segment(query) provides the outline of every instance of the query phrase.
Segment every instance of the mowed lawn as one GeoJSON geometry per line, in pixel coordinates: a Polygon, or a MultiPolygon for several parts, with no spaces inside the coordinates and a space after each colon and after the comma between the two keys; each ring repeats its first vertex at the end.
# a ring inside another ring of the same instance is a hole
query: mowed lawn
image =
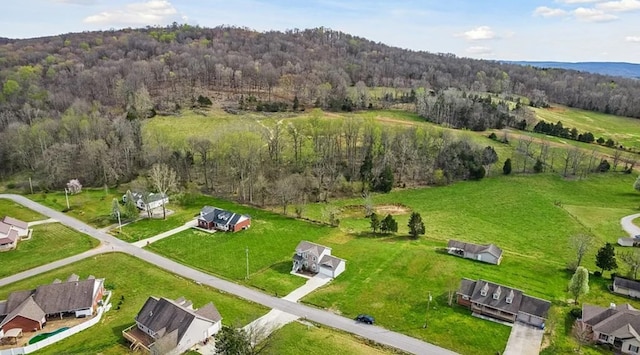
{"type": "MultiPolygon", "coordinates": [[[[89,189],[85,188],[81,193],[74,195],[68,195],[70,209],[66,213],[73,217],[89,224],[97,228],[102,228],[114,223],[110,217],[112,205],[112,200],[115,198],[119,200],[122,198],[122,194],[115,189],[89,189]]],[[[35,201],[58,211],[62,211],[67,209],[65,191],[55,191],[57,192],[41,193],[26,196],[35,201]]]]}
{"type": "Polygon", "coordinates": [[[213,234],[191,229],[151,244],[149,249],[186,264],[231,280],[240,281],[274,294],[283,295],[304,284],[304,279],[290,275],[291,259],[297,245],[301,240],[316,241],[322,237],[338,232],[335,228],[294,219],[278,214],[212,198],[202,199],[204,203],[239,213],[248,214],[252,219],[252,224],[250,229],[234,233],[217,232],[213,234]],[[247,248],[248,254],[249,277],[247,280],[247,248]]]}
{"type": "Polygon", "coordinates": [[[77,254],[96,247],[100,242],[88,236],[71,229],[59,223],[51,223],[33,226],[32,239],[20,241],[16,249],[9,251],[0,253],[0,278],[4,277],[61,259],[77,254]]]}
{"type": "Polygon", "coordinates": [[[401,354],[398,351],[383,347],[377,344],[372,344],[366,340],[361,339],[349,334],[319,325],[306,325],[298,322],[294,322],[286,325],[272,334],[263,353],[269,355],[297,355],[301,354],[314,355],[339,354],[346,355],[366,355],[401,354]]]}
{"type": "Polygon", "coordinates": [[[40,214],[25,207],[10,200],[0,198],[0,218],[5,216],[9,216],[21,220],[25,222],[29,222],[46,219],[47,217],[43,216],[40,214]]]}
{"type": "Polygon", "coordinates": [[[114,291],[111,301],[114,307],[103,315],[103,320],[93,327],[44,349],[39,353],[46,354],[129,354],[128,345],[120,332],[134,323],[134,318],[149,296],[164,297],[174,299],[184,297],[194,302],[194,307],[200,307],[212,301],[220,311],[225,325],[242,326],[265,314],[268,310],[261,306],[195,283],[191,281],[164,271],[128,255],[115,253],[117,254],[104,254],[69,265],[26,280],[15,283],[0,289],[0,299],[5,299],[11,291],[29,289],[38,285],[50,283],[57,278],[65,279],[74,272],[83,279],[91,275],[105,279],[106,286],[114,291]],[[116,309],[121,300],[120,309],[116,309]]]}
{"type": "MultiPolygon", "coordinates": [[[[406,239],[408,214],[396,215],[401,230],[397,236],[371,236],[368,220],[354,212],[353,204],[363,203],[361,199],[337,201],[333,204],[346,212],[341,217],[343,235],[328,236],[318,241],[333,246],[333,254],[347,259],[347,270],[329,285],[304,298],[305,302],[352,317],[360,313],[370,313],[384,327],[418,337],[464,354],[486,354],[504,350],[511,328],[472,317],[468,309],[447,306],[448,291],[457,289],[461,277],[485,279],[523,290],[528,294],[550,300],[554,304],[547,327],[551,353],[568,351],[577,345],[568,337],[572,322],[566,322],[568,312],[572,307],[565,289],[571,275],[564,268],[574,258],[567,241],[575,233],[591,233],[598,239],[597,248],[606,241],[613,242],[622,234],[619,224],[620,217],[636,212],[640,196],[632,187],[635,175],[592,175],[584,181],[569,181],[553,175],[540,175],[499,177],[478,182],[462,182],[447,187],[397,191],[384,195],[375,195],[373,199],[377,206],[401,203],[409,210],[421,213],[426,225],[427,234],[417,241],[406,239]],[[480,243],[494,243],[504,249],[504,261],[499,267],[454,257],[442,252],[449,238],[480,243]],[[428,292],[433,296],[432,308],[427,311],[428,292]]],[[[610,295],[606,287],[610,280],[593,279],[591,292],[582,301],[608,306],[610,302],[625,303],[627,299],[610,295]]],[[[584,265],[594,272],[595,247],[584,260],[584,265]]],[[[309,206],[310,217],[318,217],[323,206],[309,206]]],[[[627,272],[621,265],[621,273],[627,272]]]]}
{"type": "Polygon", "coordinates": [[[618,116],[596,112],[588,111],[556,105],[547,109],[534,109],[538,118],[545,121],[553,123],[562,122],[564,127],[575,128],[582,132],[592,132],[596,138],[603,137],[605,140],[610,138],[626,147],[631,147],[640,148],[640,120],[633,118],[618,116]]]}

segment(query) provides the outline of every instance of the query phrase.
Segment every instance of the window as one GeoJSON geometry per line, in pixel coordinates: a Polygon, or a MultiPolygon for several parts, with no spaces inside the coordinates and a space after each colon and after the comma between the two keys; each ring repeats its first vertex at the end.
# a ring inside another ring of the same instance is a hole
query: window
{"type": "Polygon", "coordinates": [[[506,299],[506,303],[511,304],[512,302],[512,298],[508,297],[506,299]]]}
{"type": "Polygon", "coordinates": [[[493,299],[495,300],[499,299],[500,293],[496,292],[493,294],[493,299]]]}
{"type": "Polygon", "coordinates": [[[487,290],[486,292],[483,288],[483,290],[481,290],[481,296],[486,296],[487,294],[487,290]]]}
{"type": "Polygon", "coordinates": [[[462,299],[465,300],[469,300],[469,296],[463,295],[462,294],[462,299]]]}
{"type": "Polygon", "coordinates": [[[634,353],[638,353],[638,352],[640,349],[638,346],[630,345],[629,346],[629,351],[634,353]]]}
{"type": "Polygon", "coordinates": [[[606,334],[601,333],[599,336],[599,340],[606,341],[608,341],[608,335],[606,334]]]}

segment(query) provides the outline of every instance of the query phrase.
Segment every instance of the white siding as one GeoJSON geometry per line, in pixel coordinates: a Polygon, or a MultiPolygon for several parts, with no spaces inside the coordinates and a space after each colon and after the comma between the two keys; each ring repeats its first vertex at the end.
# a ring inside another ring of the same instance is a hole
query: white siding
{"type": "Polygon", "coordinates": [[[185,352],[196,344],[202,341],[208,337],[208,332],[213,323],[197,318],[195,318],[183,336],[178,345],[171,353],[181,354],[185,352]]]}
{"type": "Polygon", "coordinates": [[[93,313],[93,312],[92,308],[88,308],[90,309],[80,310],[75,312],[75,316],[78,317],[87,316],[85,317],[90,317],[93,313]]]}

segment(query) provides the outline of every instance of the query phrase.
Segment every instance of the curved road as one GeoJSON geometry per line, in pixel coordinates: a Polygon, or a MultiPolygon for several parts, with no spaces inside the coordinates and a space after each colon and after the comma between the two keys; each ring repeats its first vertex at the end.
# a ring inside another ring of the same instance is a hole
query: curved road
{"type": "Polygon", "coordinates": [[[640,214],[634,214],[622,218],[621,221],[621,225],[622,227],[632,238],[636,236],[636,235],[640,235],[640,227],[636,226],[633,222],[634,219],[640,218],[640,214]]]}
{"type": "Polygon", "coordinates": [[[456,354],[451,351],[417,339],[379,327],[360,324],[351,319],[340,316],[333,313],[274,297],[244,286],[224,280],[191,268],[125,242],[62,213],[30,200],[23,196],[10,194],[0,194],[0,198],[9,199],[44,215],[57,220],[64,225],[95,238],[101,241],[101,245],[95,249],[14,275],[0,280],[0,287],[77,261],[95,255],[107,252],[120,252],[127,253],[168,271],[267,307],[280,310],[284,312],[357,335],[367,339],[408,352],[416,354],[456,354]]]}

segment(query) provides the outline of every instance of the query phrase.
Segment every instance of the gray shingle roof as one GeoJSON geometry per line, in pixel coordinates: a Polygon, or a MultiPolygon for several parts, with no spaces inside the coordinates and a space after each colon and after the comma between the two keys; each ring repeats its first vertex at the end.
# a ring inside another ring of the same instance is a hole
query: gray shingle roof
{"type": "Polygon", "coordinates": [[[196,317],[209,321],[213,323],[222,319],[220,315],[212,303],[206,305],[200,313],[191,309],[182,306],[174,301],[164,298],[149,297],[144,305],[136,317],[136,321],[148,328],[157,334],[157,338],[161,338],[166,334],[170,334],[177,331],[177,339],[176,344],[178,344],[196,317]]]}
{"type": "Polygon", "coordinates": [[[345,260],[331,255],[324,255],[320,261],[319,264],[323,266],[327,266],[333,269],[337,268],[341,262],[345,262],[345,260]]]}
{"type": "Polygon", "coordinates": [[[612,305],[612,307],[606,308],[590,305],[583,305],[583,321],[591,326],[594,331],[616,336],[620,338],[633,337],[640,340],[637,333],[640,328],[640,312],[627,303],[619,306],[612,305]]]}
{"type": "Polygon", "coordinates": [[[28,223],[25,222],[8,216],[6,216],[1,220],[6,224],[11,225],[21,229],[28,229],[28,223]]]}
{"type": "Polygon", "coordinates": [[[44,311],[43,311],[33,299],[32,297],[29,297],[25,300],[9,314],[6,316],[0,324],[0,328],[15,318],[19,316],[28,319],[39,322],[41,322],[45,315],[44,311]]]}
{"type": "Polygon", "coordinates": [[[66,282],[44,285],[39,286],[35,291],[34,295],[34,299],[39,306],[44,310],[46,314],[51,314],[74,311],[91,308],[93,305],[95,283],[103,280],[90,279],[77,281],[66,282]]]}
{"type": "Polygon", "coordinates": [[[619,277],[615,277],[614,280],[614,286],[628,289],[638,291],[640,291],[640,282],[623,278],[619,277]]]}
{"type": "Polygon", "coordinates": [[[331,248],[314,243],[306,241],[301,241],[297,246],[295,251],[300,253],[305,252],[310,253],[318,257],[323,253],[326,249],[331,250],[331,248]]]}
{"type": "Polygon", "coordinates": [[[203,220],[207,222],[213,222],[219,225],[234,225],[243,220],[250,218],[249,216],[240,214],[210,206],[206,206],[202,208],[199,219],[203,220]]]}
{"type": "Polygon", "coordinates": [[[457,293],[469,297],[471,301],[513,314],[517,314],[519,311],[543,318],[547,317],[548,311],[551,305],[549,301],[544,300],[526,295],[520,290],[502,285],[483,280],[474,281],[469,279],[463,278],[457,293]],[[486,290],[486,295],[482,295],[482,289],[486,290]],[[498,294],[497,299],[493,299],[496,292],[498,294]],[[506,302],[507,298],[511,299],[510,303],[506,302]]]}
{"type": "Polygon", "coordinates": [[[455,240],[449,240],[448,243],[447,248],[452,248],[461,249],[468,253],[476,254],[483,253],[488,253],[492,255],[497,258],[500,258],[502,255],[502,250],[494,244],[481,245],[472,243],[463,242],[455,240]]]}

